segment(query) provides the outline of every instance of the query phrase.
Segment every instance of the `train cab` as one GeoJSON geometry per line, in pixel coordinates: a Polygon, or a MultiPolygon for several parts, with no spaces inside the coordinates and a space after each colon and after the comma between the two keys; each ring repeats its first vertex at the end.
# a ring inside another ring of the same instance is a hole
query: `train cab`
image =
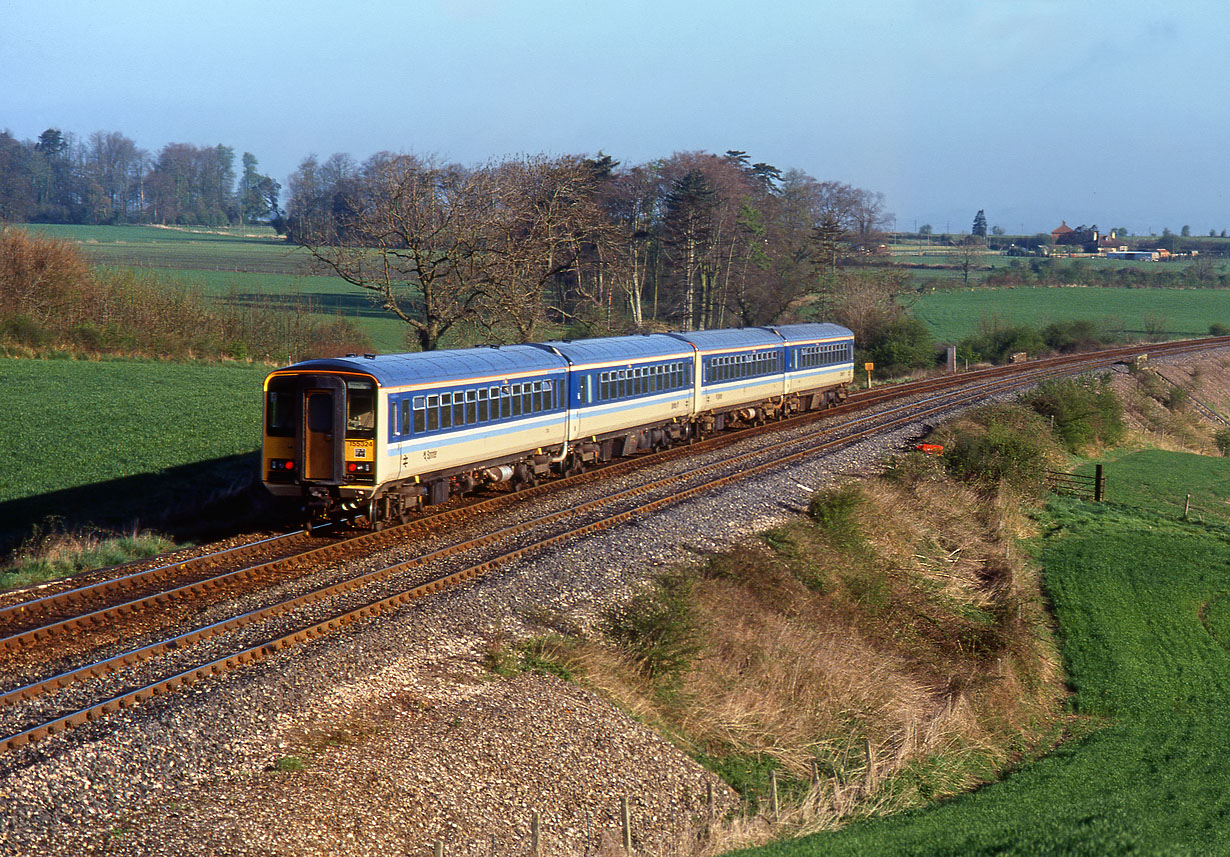
{"type": "MultiPolygon", "coordinates": [[[[377,452],[377,378],[337,366],[303,364],[273,373],[266,379],[263,460],[263,482],[274,495],[307,497],[310,504],[330,509],[345,501],[362,501],[374,493],[377,452]]],[[[328,361],[312,361],[324,365],[328,361]]]]}

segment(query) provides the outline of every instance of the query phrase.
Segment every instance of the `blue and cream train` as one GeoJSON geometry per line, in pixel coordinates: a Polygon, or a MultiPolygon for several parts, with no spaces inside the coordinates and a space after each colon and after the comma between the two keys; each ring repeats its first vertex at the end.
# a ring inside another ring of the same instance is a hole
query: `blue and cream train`
{"type": "Polygon", "coordinates": [[[553,473],[577,473],[588,464],[691,439],[733,424],[752,424],[833,405],[845,398],[852,378],[853,339],[850,330],[831,324],[810,323],[752,328],[652,334],[430,352],[308,360],[271,373],[265,383],[263,481],[272,494],[300,498],[314,516],[365,516],[377,526],[481,485],[506,481],[519,490],[553,473]]]}

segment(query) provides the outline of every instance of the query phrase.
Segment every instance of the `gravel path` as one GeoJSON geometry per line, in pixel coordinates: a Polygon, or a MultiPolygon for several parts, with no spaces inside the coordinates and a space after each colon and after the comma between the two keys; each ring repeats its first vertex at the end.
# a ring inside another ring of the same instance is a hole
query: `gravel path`
{"type": "Polygon", "coordinates": [[[647,728],[593,695],[554,677],[532,674],[497,680],[483,665],[491,643],[541,633],[544,619],[584,631],[661,568],[724,547],[797,514],[816,488],[873,469],[886,453],[911,445],[924,427],[914,426],[676,505],[647,519],[572,542],[456,590],[371,620],[329,637],[0,758],[0,797],[6,805],[0,840],[1,854],[364,855],[431,854],[433,840],[444,839],[449,855],[528,854],[531,813],[540,812],[544,855],[618,854],[620,797],[629,797],[637,854],[682,854],[703,828],[710,786],[719,812],[737,805],[731,790],[647,728]]]}

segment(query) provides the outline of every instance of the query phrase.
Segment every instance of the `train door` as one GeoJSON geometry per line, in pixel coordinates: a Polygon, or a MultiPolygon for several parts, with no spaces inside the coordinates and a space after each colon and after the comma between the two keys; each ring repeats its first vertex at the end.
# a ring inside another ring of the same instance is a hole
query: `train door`
{"type": "Polygon", "coordinates": [[[305,391],[304,405],[305,409],[304,432],[304,478],[308,480],[335,481],[335,466],[334,391],[317,389],[305,391]]]}
{"type": "Polygon", "coordinates": [[[574,372],[570,369],[567,380],[568,393],[565,402],[567,409],[567,427],[566,440],[570,441],[580,437],[582,412],[580,405],[593,400],[592,389],[593,379],[590,375],[574,372]]]}

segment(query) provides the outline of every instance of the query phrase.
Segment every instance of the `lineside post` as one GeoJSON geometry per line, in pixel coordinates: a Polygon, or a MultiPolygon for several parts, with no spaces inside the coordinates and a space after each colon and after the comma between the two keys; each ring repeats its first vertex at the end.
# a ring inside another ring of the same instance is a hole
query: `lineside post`
{"type": "Polygon", "coordinates": [[[622,843],[625,854],[631,854],[632,850],[632,841],[629,801],[626,796],[621,798],[622,843]]]}

